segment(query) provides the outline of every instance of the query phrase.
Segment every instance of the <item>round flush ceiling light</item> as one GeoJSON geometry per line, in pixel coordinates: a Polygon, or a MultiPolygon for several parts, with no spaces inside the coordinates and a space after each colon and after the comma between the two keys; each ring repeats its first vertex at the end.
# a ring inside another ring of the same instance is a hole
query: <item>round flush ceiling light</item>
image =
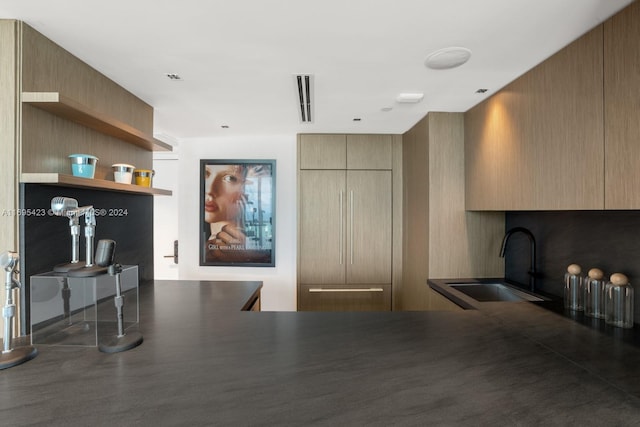
{"type": "Polygon", "coordinates": [[[425,65],[429,68],[438,70],[455,68],[467,62],[471,56],[471,50],[461,47],[448,47],[436,51],[430,54],[425,61],[425,65]]]}

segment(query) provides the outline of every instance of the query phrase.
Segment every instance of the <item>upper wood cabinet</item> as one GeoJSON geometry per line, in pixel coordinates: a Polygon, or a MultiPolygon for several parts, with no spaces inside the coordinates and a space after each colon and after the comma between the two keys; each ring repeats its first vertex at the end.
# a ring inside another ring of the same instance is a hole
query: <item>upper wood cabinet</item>
{"type": "Polygon", "coordinates": [[[360,134],[352,134],[346,136],[347,146],[347,169],[390,170],[393,164],[392,149],[392,136],[379,134],[374,135],[360,134]]]}
{"type": "Polygon", "coordinates": [[[346,135],[338,134],[306,134],[304,135],[299,135],[299,169],[346,169],[346,135]]]}
{"type": "Polygon", "coordinates": [[[393,139],[392,135],[345,134],[305,134],[299,136],[299,163],[300,169],[354,169],[377,170],[391,170],[393,165],[392,144],[393,139]]]}
{"type": "Polygon", "coordinates": [[[604,76],[605,146],[605,209],[640,209],[640,170],[637,163],[640,158],[640,2],[634,2],[624,10],[604,23],[604,76]]]}
{"type": "Polygon", "coordinates": [[[604,204],[603,85],[602,25],[594,29],[516,80],[485,101],[465,113],[465,164],[466,210],[553,210],[602,209],[604,204]]]}

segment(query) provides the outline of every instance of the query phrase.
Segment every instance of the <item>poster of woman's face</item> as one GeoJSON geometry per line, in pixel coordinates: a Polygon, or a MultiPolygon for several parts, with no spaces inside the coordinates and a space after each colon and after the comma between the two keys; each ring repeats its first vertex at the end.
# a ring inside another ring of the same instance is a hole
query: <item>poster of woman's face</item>
{"type": "Polygon", "coordinates": [[[200,265],[207,266],[275,266],[275,160],[201,160],[200,165],[201,222],[200,253],[200,265]]]}

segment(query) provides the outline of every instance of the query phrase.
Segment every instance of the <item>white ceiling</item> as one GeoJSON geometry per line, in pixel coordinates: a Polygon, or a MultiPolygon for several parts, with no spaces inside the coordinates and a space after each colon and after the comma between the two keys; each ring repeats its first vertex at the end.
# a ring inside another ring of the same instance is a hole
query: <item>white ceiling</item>
{"type": "Polygon", "coordinates": [[[630,3],[629,0],[199,0],[0,0],[0,17],[22,20],[156,108],[155,131],[182,141],[192,138],[256,134],[286,134],[302,132],[352,132],[403,133],[430,111],[465,111],[630,3]],[[293,74],[304,73],[314,74],[314,124],[299,123],[293,74]],[[423,64],[429,53],[449,46],[463,46],[473,51],[468,63],[453,70],[429,70],[423,64]],[[400,92],[423,92],[425,97],[419,104],[399,105],[394,100],[400,92]],[[181,81],[168,80],[166,73],[179,73],[181,81]],[[478,88],[490,89],[485,95],[475,93],[478,88]]]}

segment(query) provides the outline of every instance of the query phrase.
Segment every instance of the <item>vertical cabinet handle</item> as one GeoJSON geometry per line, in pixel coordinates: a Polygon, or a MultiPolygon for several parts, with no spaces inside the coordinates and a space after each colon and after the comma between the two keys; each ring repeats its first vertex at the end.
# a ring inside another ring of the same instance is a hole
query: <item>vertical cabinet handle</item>
{"type": "Polygon", "coordinates": [[[340,241],[339,246],[339,260],[341,266],[344,262],[344,247],[343,249],[344,241],[344,229],[343,206],[343,193],[342,189],[339,193],[339,212],[340,228],[339,237],[340,241]]]}
{"type": "Polygon", "coordinates": [[[354,222],[354,199],[353,190],[350,190],[350,219],[349,217],[350,225],[350,262],[351,266],[353,264],[354,246],[353,236],[354,236],[353,226],[354,222]]]}

